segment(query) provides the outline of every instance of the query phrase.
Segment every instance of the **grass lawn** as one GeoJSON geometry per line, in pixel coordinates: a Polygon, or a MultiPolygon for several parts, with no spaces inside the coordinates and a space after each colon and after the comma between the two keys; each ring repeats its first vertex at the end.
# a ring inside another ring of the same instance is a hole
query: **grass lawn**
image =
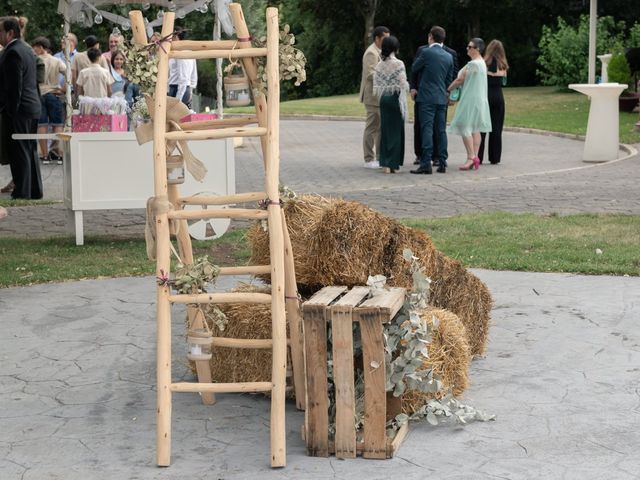
{"type": "MultiPolygon", "coordinates": [[[[442,252],[461,261],[465,266],[502,270],[550,272],[570,272],[587,274],[640,275],[640,250],[639,246],[640,216],[614,215],[574,215],[568,216],[497,213],[489,213],[419,221],[406,221],[408,225],[426,230],[442,252]]],[[[87,238],[84,246],[76,247],[71,238],[43,239],[22,239],[0,238],[0,287],[76,279],[144,275],[154,274],[155,263],[147,259],[143,240],[100,238],[87,238]]],[[[194,242],[195,256],[209,253],[220,266],[246,263],[250,254],[245,238],[245,230],[236,230],[213,242],[194,242]]]]}
{"type": "MultiPolygon", "coordinates": [[[[133,239],[102,237],[86,237],[84,246],[76,246],[73,238],[26,239],[0,238],[0,287],[90,278],[102,278],[152,275],[155,271],[155,261],[148,260],[144,240],[139,238],[133,239]]],[[[235,265],[246,263],[250,254],[244,239],[244,230],[234,230],[226,233],[223,238],[210,242],[193,241],[194,256],[211,254],[219,266],[235,265]]]]}
{"type": "Polygon", "coordinates": [[[12,199],[9,197],[4,198],[0,198],[0,206],[7,207],[20,207],[24,206],[45,205],[57,203],[62,203],[58,201],[48,200],[43,200],[21,199],[12,199]]]}
{"type": "MultiPolygon", "coordinates": [[[[532,128],[573,134],[586,135],[589,104],[589,98],[576,92],[560,92],[554,87],[506,87],[504,91],[506,107],[505,126],[532,128]]],[[[320,115],[358,117],[364,117],[364,107],[358,101],[358,96],[356,94],[281,102],[281,115],[320,115]]],[[[620,140],[624,143],[640,143],[640,131],[634,131],[634,125],[639,119],[638,114],[620,112],[620,140]]],[[[246,107],[225,110],[230,113],[253,113],[253,107],[246,107]]],[[[410,100],[409,111],[412,119],[413,106],[410,100]]],[[[453,109],[449,109],[449,118],[453,117],[453,109]]]]}

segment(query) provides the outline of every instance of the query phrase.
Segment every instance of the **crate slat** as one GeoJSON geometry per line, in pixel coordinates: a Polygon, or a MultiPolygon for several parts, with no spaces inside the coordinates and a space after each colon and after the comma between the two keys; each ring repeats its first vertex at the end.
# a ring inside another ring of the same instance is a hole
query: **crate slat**
{"type": "Polygon", "coordinates": [[[393,287],[363,302],[361,307],[375,307],[379,309],[383,322],[386,323],[393,319],[403,305],[405,300],[405,288],[393,287]]]}
{"type": "Polygon", "coordinates": [[[336,416],[335,420],[336,424],[335,440],[336,452],[336,458],[356,458],[355,404],[353,335],[352,307],[340,305],[331,307],[332,342],[333,350],[333,375],[335,391],[336,416]]]}
{"type": "Polygon", "coordinates": [[[364,442],[363,457],[368,458],[385,459],[387,454],[386,441],[386,432],[385,423],[378,419],[386,418],[386,396],[385,387],[386,382],[384,352],[383,329],[384,316],[382,322],[379,308],[361,307],[353,311],[354,321],[359,319],[362,342],[365,394],[364,403],[364,442]]]}
{"type": "Polygon", "coordinates": [[[327,392],[328,388],[327,373],[327,335],[326,304],[314,305],[306,303],[303,309],[303,321],[305,348],[305,372],[313,372],[313,375],[306,375],[305,419],[307,454],[311,456],[317,456],[328,457],[329,453],[328,446],[328,399],[327,392]]]}

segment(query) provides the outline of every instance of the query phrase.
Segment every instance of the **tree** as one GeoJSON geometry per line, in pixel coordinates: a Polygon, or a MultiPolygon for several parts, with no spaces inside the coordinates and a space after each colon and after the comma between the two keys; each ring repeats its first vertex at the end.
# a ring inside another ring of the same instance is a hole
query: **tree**
{"type": "MultiPolygon", "coordinates": [[[[543,25],[541,40],[539,44],[540,52],[538,59],[539,70],[538,74],[544,84],[564,87],[571,83],[583,83],[587,81],[588,71],[589,16],[583,15],[576,26],[569,25],[564,19],[558,17],[556,29],[543,25]]],[[[625,22],[617,22],[611,17],[599,17],[597,24],[597,51],[602,53],[609,52],[622,52],[625,40],[625,22]]]]}
{"type": "Polygon", "coordinates": [[[355,3],[364,20],[364,40],[363,44],[365,49],[370,44],[374,27],[375,17],[381,2],[381,0],[362,0],[355,3]]]}

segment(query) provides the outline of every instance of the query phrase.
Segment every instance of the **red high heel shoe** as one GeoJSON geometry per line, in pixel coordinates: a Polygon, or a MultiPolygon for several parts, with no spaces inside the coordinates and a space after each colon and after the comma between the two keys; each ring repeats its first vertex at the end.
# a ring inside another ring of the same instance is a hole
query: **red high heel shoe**
{"type": "Polygon", "coordinates": [[[480,160],[478,156],[475,156],[473,159],[473,165],[476,170],[478,170],[480,165],[480,160]]]}
{"type": "Polygon", "coordinates": [[[472,170],[474,168],[475,164],[475,163],[474,159],[470,159],[472,158],[468,159],[465,165],[459,167],[459,170],[466,171],[472,170]]]}

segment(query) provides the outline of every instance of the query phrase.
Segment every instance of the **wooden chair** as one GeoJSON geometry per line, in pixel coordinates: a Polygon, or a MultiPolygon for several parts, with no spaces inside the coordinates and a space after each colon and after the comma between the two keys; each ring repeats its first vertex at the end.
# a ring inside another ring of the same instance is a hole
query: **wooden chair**
{"type": "MultiPolygon", "coordinates": [[[[157,294],[157,464],[164,467],[170,465],[172,393],[177,392],[199,392],[206,404],[215,404],[215,392],[271,392],[271,467],[284,467],[286,462],[285,427],[285,400],[287,357],[286,316],[290,326],[290,345],[297,407],[303,409],[305,396],[302,331],[290,240],[279,198],[279,62],[278,55],[279,33],[277,8],[267,8],[267,48],[253,48],[240,4],[230,6],[238,40],[214,41],[166,41],[156,51],[158,58],[158,70],[154,101],[154,169],[155,201],[174,207],[157,209],[155,215],[157,275],[167,275],[170,271],[171,233],[176,232],[179,252],[183,263],[193,263],[192,248],[187,226],[187,220],[216,218],[263,219],[267,221],[269,231],[270,265],[223,267],[220,274],[271,274],[271,294],[242,292],[224,293],[172,294],[168,285],[158,285],[157,294]],[[206,324],[199,312],[199,306],[214,303],[270,303],[272,316],[272,340],[210,338],[206,335],[193,341],[219,347],[272,349],[271,381],[234,383],[213,383],[208,359],[195,360],[199,382],[171,382],[171,304],[186,304],[192,331],[206,330],[206,324]],[[167,108],[168,64],[170,58],[193,59],[240,59],[254,88],[257,80],[257,67],[255,57],[267,57],[266,66],[268,95],[254,93],[256,116],[181,123],[182,130],[166,131],[167,108]],[[264,160],[265,174],[265,192],[251,192],[225,196],[206,196],[180,197],[177,185],[167,183],[167,142],[204,140],[251,136],[260,137],[264,160]],[[224,206],[266,200],[267,209],[225,208],[206,209],[207,205],[224,206]],[[184,210],[184,205],[201,205],[202,209],[184,210]]],[[[148,44],[141,12],[133,10],[130,14],[135,43],[148,44]]],[[[174,13],[165,12],[161,37],[169,39],[174,29],[174,13]]]]}

